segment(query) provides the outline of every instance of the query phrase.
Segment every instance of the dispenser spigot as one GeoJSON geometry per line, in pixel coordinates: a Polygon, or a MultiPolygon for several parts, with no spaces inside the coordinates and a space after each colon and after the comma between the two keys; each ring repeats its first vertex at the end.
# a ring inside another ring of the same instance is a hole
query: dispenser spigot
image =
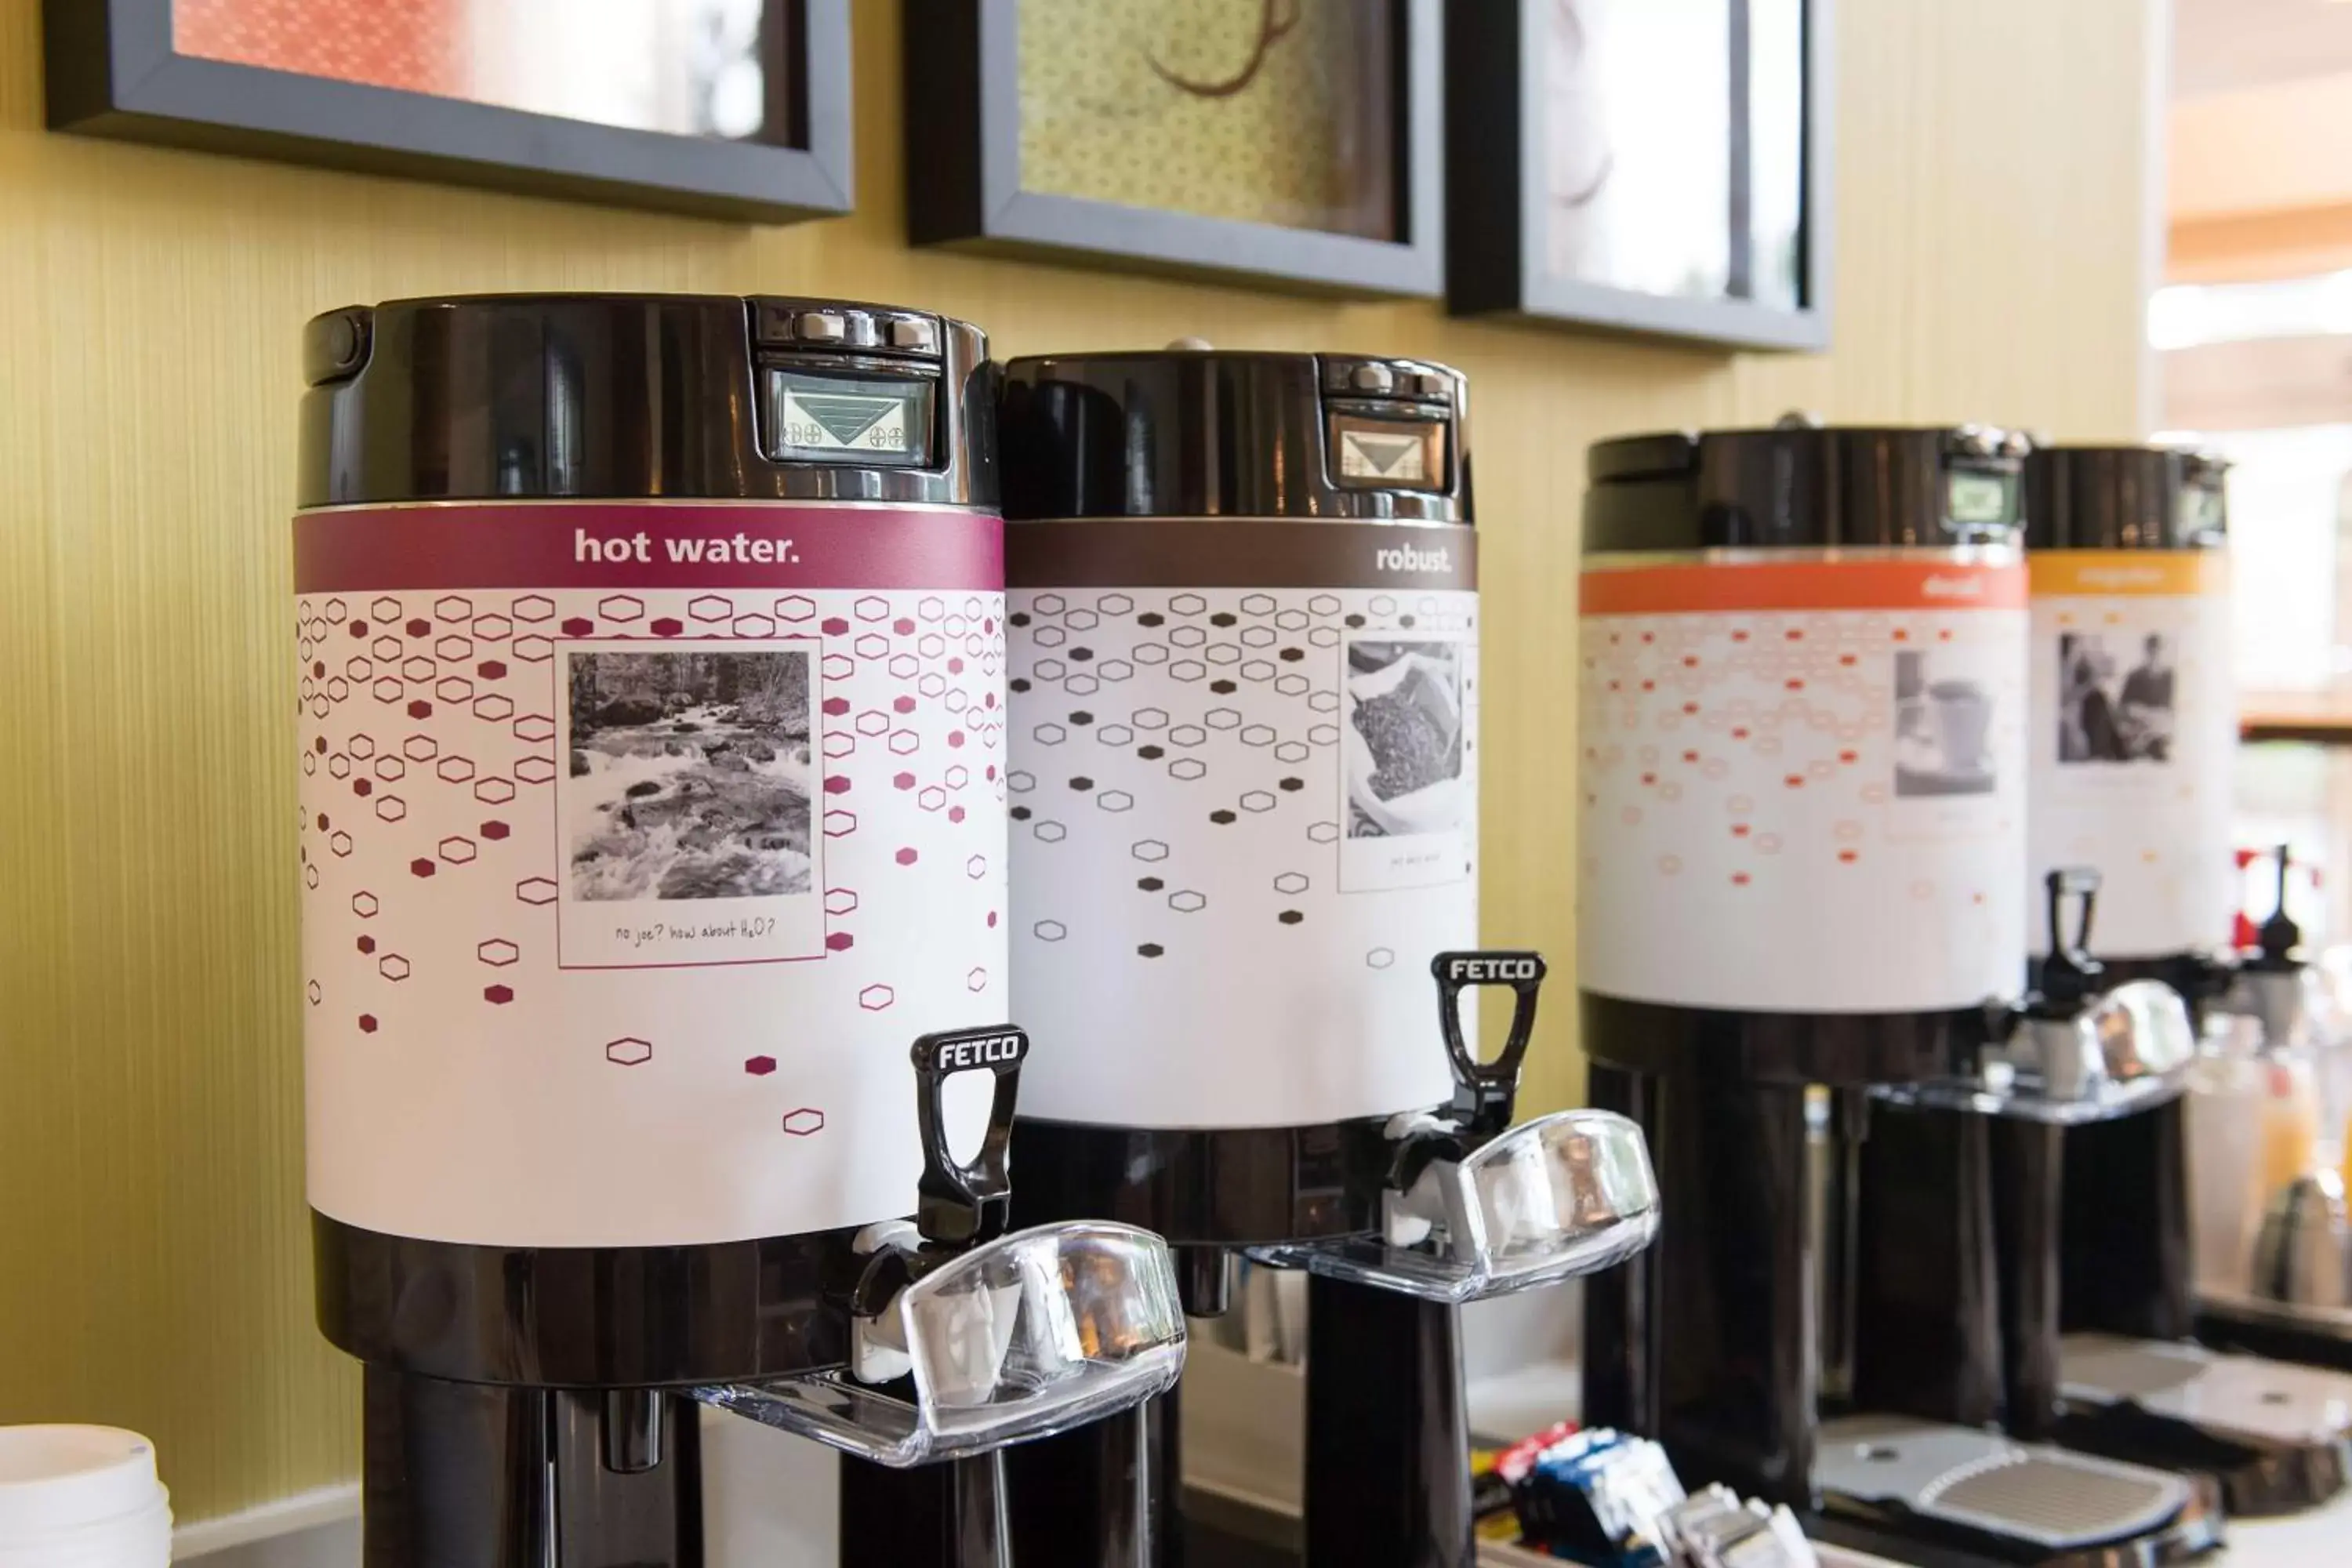
{"type": "Polygon", "coordinates": [[[1456,1085],[1450,1113],[1464,1133],[1483,1138],[1503,1131],[1512,1120],[1523,1058],[1532,1036],[1540,988],[1548,969],[1538,952],[1518,951],[1441,952],[1430,966],[1437,984],[1440,1026],[1456,1085]],[[1466,1040],[1459,1006],[1464,993],[1475,988],[1504,986],[1514,991],[1514,1015],[1502,1049],[1492,1061],[1481,1062],[1466,1040]]]}
{"type": "Polygon", "coordinates": [[[2092,868],[2054,868],[2044,877],[2049,943],[2033,991],[2015,1004],[1998,1004],[1989,1008],[1987,1034],[1972,1063],[1948,1079],[1874,1087],[1871,1097],[1890,1103],[1935,1107],[2061,1124],[2108,1120],[2181,1093],[2195,1047],[2195,1028],[2179,994],[2164,981],[2137,980],[2102,989],[2107,970],[2088,946],[2101,878],[2092,868]]]}
{"type": "Polygon", "coordinates": [[[1381,1232],[1374,1236],[1251,1248],[1252,1258],[1440,1301],[1462,1302],[1532,1288],[1614,1264],[1648,1244],[1658,1224],[1658,1194],[1645,1144],[1635,1124],[1606,1110],[1563,1111],[1512,1126],[1519,1069],[1531,1038],[1546,965],[1538,953],[1520,951],[1443,952],[1431,962],[1440,1007],[1440,1032],[1455,1087],[1447,1102],[1391,1119],[1386,1132],[1392,1150],[1381,1232]],[[1482,1063],[1469,1043],[1459,1004],[1465,990],[1505,985],[1515,993],[1514,1016],[1500,1052],[1482,1063]]]}
{"type": "Polygon", "coordinates": [[[1185,1339],[1172,1255],[1162,1238],[1128,1225],[1075,1221],[1007,1233],[1011,1196],[1008,1151],[1027,1036],[1003,1025],[922,1035],[911,1047],[924,1164],[917,1184],[916,1218],[866,1226],[850,1245],[861,1258],[854,1283],[837,1303],[849,1321],[848,1364],[768,1383],[696,1388],[694,1397],[893,1468],[974,1455],[1056,1433],[1132,1406],[1173,1386],[1181,1368],[1185,1339]],[[995,1079],[979,1149],[969,1162],[957,1160],[949,1144],[947,1086],[956,1076],[986,1071],[995,1079]]]}
{"type": "Polygon", "coordinates": [[[2273,910],[2257,928],[2256,954],[2247,963],[2250,968],[2278,970],[2299,966],[2301,961],[2295,956],[2303,939],[2299,926],[2287,913],[2288,887],[2291,866],[2291,845],[2282,842],[2275,847],[2275,900],[2273,910]]]}
{"type": "Polygon", "coordinates": [[[2038,973],[2038,1003],[2044,1016],[2074,1016],[2091,994],[2105,967],[2090,953],[2089,942],[2101,877],[2094,868],[2053,868],[2045,875],[2049,946],[2038,973]],[[2066,934],[2064,918],[2069,899],[2076,900],[2080,914],[2071,941],[2066,934]]]}

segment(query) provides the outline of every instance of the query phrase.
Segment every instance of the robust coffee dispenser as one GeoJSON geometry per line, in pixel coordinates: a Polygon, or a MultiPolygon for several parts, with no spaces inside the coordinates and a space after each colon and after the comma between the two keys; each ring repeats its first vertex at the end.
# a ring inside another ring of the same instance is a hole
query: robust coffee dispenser
{"type": "Polygon", "coordinates": [[[850,1451],[844,1492],[902,1506],[845,1509],[845,1559],[931,1498],[971,1511],[923,1550],[986,1562],[1003,1502],[983,1459],[918,1472],[894,1494],[865,1464],[963,1458],[1129,1404],[1173,1382],[1183,1343],[1168,1255],[1155,1237],[1108,1224],[1003,1234],[1003,1149],[1024,1040],[1006,1014],[1001,534],[991,434],[995,382],[976,329],[928,312],[808,300],[523,296],[402,301],[327,313],[308,328],[296,544],[309,1164],[321,1330],[365,1364],[365,1557],[376,1568],[597,1568],[700,1562],[696,1402],[739,1410],[850,1451]],[[963,1072],[995,1092],[969,1104],[949,1086],[963,1072]]]}
{"type": "MultiPolygon", "coordinates": [[[[1639,1138],[1620,1117],[1575,1111],[1511,1127],[1512,1094],[1544,967],[1535,954],[1475,949],[1480,681],[1464,378],[1443,366],[1400,359],[1185,349],[1019,359],[1008,366],[1002,422],[1007,487],[1015,1006],[1037,1042],[1014,1143],[1028,1217],[1103,1216],[1156,1227],[1177,1247],[1189,1312],[1222,1312],[1232,1252],[1310,1271],[1305,1531],[1311,1563],[1467,1564],[1472,1532],[1454,1304],[1583,1272],[1645,1243],[1655,1223],[1654,1194],[1639,1138]],[[1455,1008],[1460,992],[1482,984],[1510,989],[1515,1017],[1501,1056],[1481,1062],[1455,1008]]],[[[1160,1506],[1172,1468],[1172,1400],[1108,1447],[1118,1423],[1022,1457],[1013,1482],[1099,1498],[1101,1518],[1160,1506]]],[[[1088,1521],[1059,1508],[1035,1536],[1046,1563],[1107,1562],[1088,1521]]]]}
{"type": "Polygon", "coordinates": [[[1579,972],[1593,1103],[1627,1113],[1648,1135],[1669,1220],[1655,1248],[1587,1286],[1585,1419],[1660,1437],[1684,1474],[1810,1510],[1822,1534],[1886,1548],[1928,1542],[1965,1556],[2015,1562],[2114,1561],[2201,1543],[2214,1528],[2192,1487],[2174,1477],[1997,1436],[2002,1382],[1990,1119],[1880,1100],[1885,1089],[1941,1081],[2007,1036],[2026,933],[2027,581],[2017,545],[2021,440],[1986,429],[1818,428],[1792,420],[1774,428],[1624,438],[1593,447],[1583,542],[1579,972]],[[1932,1166],[1932,1182],[1888,1179],[1932,1166]]]}
{"type": "MultiPolygon", "coordinates": [[[[2042,447],[2027,458],[2027,538],[2032,594],[2032,841],[2035,879],[2080,878],[2085,932],[2095,888],[2101,917],[2095,945],[2060,928],[2053,879],[2051,946],[2041,964],[2080,973],[2094,945],[2098,984],[2160,979],[2200,1012],[2242,1006],[2291,1036],[2304,974],[2283,910],[2258,950],[2225,966],[2236,883],[2228,815],[2236,741],[2228,614],[2223,465],[2192,453],[2157,447],[2042,447]]],[[[2011,1429],[2054,1433],[2070,1446],[2213,1473],[2233,1514],[2275,1512],[2319,1502],[2343,1486],[2352,1381],[2255,1358],[2217,1355],[2187,1342],[2194,1327],[2191,1204],[2183,1055],[2167,1092],[2118,1114],[2048,1131],[2022,1181],[2063,1183],[2058,1231],[2003,1237],[2003,1268],[2027,1279],[2055,1267],[2056,1290],[2032,1313],[2031,1334],[2052,1333],[2055,1363],[2012,1389],[2011,1429]]]]}

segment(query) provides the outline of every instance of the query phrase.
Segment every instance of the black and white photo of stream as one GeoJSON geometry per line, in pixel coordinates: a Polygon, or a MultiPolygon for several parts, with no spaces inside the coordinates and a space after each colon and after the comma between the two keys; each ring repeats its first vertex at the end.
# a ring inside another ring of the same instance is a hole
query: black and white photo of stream
{"type": "Polygon", "coordinates": [[[681,652],[570,654],[569,751],[563,816],[569,836],[568,895],[577,900],[703,900],[805,894],[812,890],[811,802],[818,782],[812,753],[809,655],[803,652],[681,652]]]}

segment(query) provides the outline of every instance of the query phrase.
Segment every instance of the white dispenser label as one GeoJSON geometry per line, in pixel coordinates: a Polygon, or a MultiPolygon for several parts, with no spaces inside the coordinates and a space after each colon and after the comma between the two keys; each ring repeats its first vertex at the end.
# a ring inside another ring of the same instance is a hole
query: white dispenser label
{"type": "MultiPolygon", "coordinates": [[[[1169,565],[1205,574],[1245,558],[1321,574],[1326,586],[1196,587],[1097,585],[1013,589],[1011,608],[1014,1014],[1034,1039],[1023,1083],[1023,1114],[1070,1121],[1176,1130],[1316,1124],[1433,1105],[1451,1091],[1429,963],[1437,952],[1475,946],[1478,660],[1468,529],[1179,521],[1050,525],[1125,534],[1122,548],[1179,554],[1169,565]],[[1384,568],[1376,557],[1408,544],[1417,559],[1384,568]]],[[[1025,542],[1016,523],[1012,550],[1036,549],[1039,569],[1086,563],[1025,542]]]]}
{"type": "Polygon", "coordinates": [[[2051,869],[2088,866],[2103,878],[2090,943],[2095,955],[2116,959],[2164,957],[2229,943],[2237,893],[2229,823],[2236,718],[2230,658],[2227,567],[2219,551],[2051,551],[2032,556],[2031,863],[2032,952],[2047,951],[2042,879],[2051,869]]]}
{"type": "Polygon", "coordinates": [[[2026,923],[2017,892],[2025,855],[2025,577],[2016,561],[1910,552],[1854,557],[1760,555],[1749,562],[1590,562],[1582,584],[1579,985],[1617,998],[1694,1007],[1801,1013],[1903,1012],[1958,1008],[2017,992],[2025,952],[2026,923]]]}
{"type": "Polygon", "coordinates": [[[775,507],[488,506],[324,511],[297,520],[310,1201],[321,1214],[375,1231],[454,1242],[539,1247],[690,1245],[862,1225],[911,1211],[921,1164],[909,1047],[917,1035],[1007,1018],[1002,615],[997,519],[950,510],[775,507]]]}

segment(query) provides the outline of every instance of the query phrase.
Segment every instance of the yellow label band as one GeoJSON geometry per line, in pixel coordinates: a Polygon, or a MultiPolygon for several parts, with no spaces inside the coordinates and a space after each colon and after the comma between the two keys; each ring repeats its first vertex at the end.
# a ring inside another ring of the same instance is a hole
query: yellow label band
{"type": "Polygon", "coordinates": [[[2035,595],[2123,595],[2179,596],[2224,594],[2228,589],[2227,553],[2216,549],[2174,551],[2123,550],[2028,552],[2030,591],[2035,595]]]}

